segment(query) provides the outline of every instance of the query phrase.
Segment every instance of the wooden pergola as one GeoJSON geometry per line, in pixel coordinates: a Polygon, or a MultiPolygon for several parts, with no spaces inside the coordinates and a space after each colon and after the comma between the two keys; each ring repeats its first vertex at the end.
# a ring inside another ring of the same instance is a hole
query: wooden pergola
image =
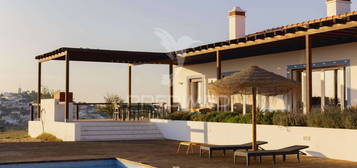
{"type": "Polygon", "coordinates": [[[173,67],[176,62],[176,58],[174,53],[165,53],[130,51],[125,51],[103,50],[96,49],[74,48],[61,48],[42,55],[37,56],[35,60],[38,60],[38,95],[37,99],[38,109],[37,118],[40,118],[41,105],[41,85],[42,63],[53,60],[65,61],[65,116],[66,122],[69,118],[69,95],[70,89],[69,85],[70,81],[69,79],[70,73],[70,62],[73,61],[90,62],[113,63],[128,63],[128,106],[130,107],[132,103],[132,65],[143,64],[163,64],[169,65],[170,80],[169,93],[169,103],[168,103],[170,113],[173,109],[173,67]]]}

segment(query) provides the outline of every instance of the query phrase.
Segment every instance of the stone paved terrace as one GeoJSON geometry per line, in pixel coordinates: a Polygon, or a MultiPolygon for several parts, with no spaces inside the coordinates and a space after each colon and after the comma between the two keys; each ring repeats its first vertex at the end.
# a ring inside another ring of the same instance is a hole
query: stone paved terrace
{"type": "MultiPolygon", "coordinates": [[[[220,168],[241,167],[245,167],[245,162],[244,158],[239,158],[239,164],[235,165],[234,166],[232,153],[227,153],[226,158],[220,153],[213,153],[214,158],[212,160],[208,160],[208,158],[200,158],[196,148],[195,153],[188,156],[183,153],[177,154],[176,155],[177,141],[161,140],[156,140],[154,141],[126,141],[104,142],[74,142],[52,143],[30,142],[32,143],[0,143],[0,163],[17,162],[40,161],[70,160],[108,158],[118,157],[147,164],[162,168],[170,168],[174,166],[178,166],[181,168],[220,168]]],[[[289,167],[312,168],[320,167],[327,168],[335,168],[340,167],[344,168],[351,167],[357,167],[357,162],[351,162],[317,158],[303,156],[301,163],[297,163],[296,157],[292,156],[287,158],[286,164],[281,161],[281,157],[278,157],[277,167],[289,167]]],[[[272,167],[272,162],[271,157],[264,157],[262,166],[253,160],[251,167],[272,167]]]]}

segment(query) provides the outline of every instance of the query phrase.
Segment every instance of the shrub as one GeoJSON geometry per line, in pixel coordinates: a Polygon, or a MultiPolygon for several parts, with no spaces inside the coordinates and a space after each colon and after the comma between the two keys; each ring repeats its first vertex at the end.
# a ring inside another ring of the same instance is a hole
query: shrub
{"type": "Polygon", "coordinates": [[[193,113],[187,112],[176,112],[169,114],[166,118],[166,119],[177,120],[191,120],[191,115],[192,117],[193,113]]]}
{"type": "Polygon", "coordinates": [[[240,115],[239,114],[230,112],[221,112],[219,113],[218,113],[214,116],[216,117],[213,117],[211,121],[214,122],[224,122],[230,118],[236,115],[240,115]]]}
{"type": "Polygon", "coordinates": [[[252,123],[252,114],[250,113],[246,113],[246,114],[241,116],[241,118],[240,123],[248,124],[252,123]]]}
{"type": "MultiPolygon", "coordinates": [[[[337,108],[333,108],[327,109],[322,113],[318,111],[308,115],[305,115],[301,113],[293,113],[277,111],[275,112],[257,112],[257,123],[260,124],[272,125],[291,126],[308,126],[312,127],[333,128],[338,128],[357,129],[357,107],[355,108],[350,108],[342,111],[341,109],[337,108]]],[[[252,117],[250,112],[245,115],[234,112],[210,112],[206,114],[198,113],[181,112],[177,112],[169,115],[166,119],[177,120],[191,120],[195,121],[218,122],[237,123],[241,123],[250,124],[252,117]]]]}
{"type": "Polygon", "coordinates": [[[196,113],[192,115],[191,118],[192,121],[203,121],[203,117],[207,114],[196,113]]]}
{"type": "Polygon", "coordinates": [[[284,112],[278,112],[274,114],[273,117],[273,123],[274,125],[289,126],[289,120],[288,113],[284,112]]]}
{"type": "Polygon", "coordinates": [[[237,116],[233,116],[229,118],[227,118],[225,122],[230,123],[241,123],[242,117],[242,115],[235,115],[237,116]]]}
{"type": "Polygon", "coordinates": [[[308,116],[307,123],[308,126],[313,127],[332,128],[343,128],[343,125],[341,119],[342,112],[330,112],[326,111],[323,113],[314,113],[308,116]]]}
{"type": "Polygon", "coordinates": [[[257,115],[257,123],[260,124],[270,125],[273,124],[273,117],[275,113],[276,112],[259,112],[257,115]]]}
{"type": "Polygon", "coordinates": [[[302,114],[290,113],[288,114],[289,122],[289,126],[307,126],[307,117],[304,115],[302,114]]]}
{"type": "Polygon", "coordinates": [[[342,116],[342,121],[341,121],[344,128],[349,129],[357,129],[357,113],[355,112],[345,112],[342,116]]]}
{"type": "Polygon", "coordinates": [[[47,133],[43,133],[36,138],[37,139],[38,139],[45,142],[62,142],[62,140],[51,134],[47,133]]]}
{"type": "Polygon", "coordinates": [[[206,121],[209,122],[213,121],[216,116],[218,113],[219,112],[212,112],[208,113],[202,117],[202,121],[206,121]]]}

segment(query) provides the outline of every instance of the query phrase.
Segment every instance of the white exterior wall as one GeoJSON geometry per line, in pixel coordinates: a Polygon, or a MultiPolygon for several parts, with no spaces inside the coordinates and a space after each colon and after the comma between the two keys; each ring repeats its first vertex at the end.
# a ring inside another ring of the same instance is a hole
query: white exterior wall
{"type": "MultiPolygon", "coordinates": [[[[311,156],[344,160],[353,161],[357,161],[357,152],[354,146],[357,138],[357,130],[341,129],[312,128],[310,127],[288,127],[269,125],[257,125],[257,140],[266,141],[269,143],[262,146],[265,149],[276,149],[294,145],[309,145],[309,148],[303,151],[311,156]]],[[[252,141],[252,129],[251,124],[220,123],[210,122],[179,121],[152,119],[151,122],[156,124],[160,130],[164,138],[174,140],[195,142],[213,144],[222,145],[247,143],[252,141]]]]}
{"type": "Polygon", "coordinates": [[[38,136],[43,133],[49,133],[56,136],[64,141],[78,141],[80,137],[80,131],[79,124],[74,123],[56,122],[49,122],[33,121],[29,121],[28,130],[29,136],[33,137],[34,138],[38,136]]]}
{"type": "MultiPolygon", "coordinates": [[[[30,136],[34,138],[43,133],[49,133],[54,135],[64,141],[74,141],[79,140],[80,132],[80,125],[78,124],[68,122],[64,122],[64,113],[65,105],[59,103],[59,100],[53,99],[41,99],[41,117],[40,121],[28,121],[28,132],[30,136]]],[[[69,117],[71,121],[73,118],[73,105],[71,102],[69,105],[69,117]]]]}
{"type": "MultiPolygon", "coordinates": [[[[287,75],[287,65],[305,64],[305,57],[304,50],[297,50],[299,51],[286,52],[239,59],[235,59],[222,61],[222,72],[241,71],[253,65],[255,65],[267,70],[286,77],[287,75]]],[[[206,103],[210,102],[214,103],[213,100],[208,101],[207,92],[208,94],[207,84],[215,80],[216,80],[216,63],[214,62],[180,67],[175,67],[174,71],[174,90],[175,102],[179,102],[184,110],[187,110],[188,106],[188,79],[192,77],[203,77],[205,90],[204,94],[206,98],[206,103]]],[[[318,48],[313,48],[312,53],[312,62],[318,62],[342,60],[346,59],[350,60],[350,73],[346,73],[346,77],[351,79],[349,80],[350,84],[346,83],[347,86],[352,86],[347,90],[351,93],[350,101],[352,105],[357,105],[357,76],[357,53],[357,42],[345,44],[318,48]]],[[[275,98],[275,103],[270,105],[271,109],[283,110],[288,108],[286,105],[286,96],[279,96],[275,98]]]]}

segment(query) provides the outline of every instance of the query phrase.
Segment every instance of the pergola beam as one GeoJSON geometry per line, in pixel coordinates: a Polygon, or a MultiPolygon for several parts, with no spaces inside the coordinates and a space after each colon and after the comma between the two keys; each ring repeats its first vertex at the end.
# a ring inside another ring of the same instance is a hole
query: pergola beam
{"type": "Polygon", "coordinates": [[[51,56],[39,59],[39,62],[46,62],[51,60],[55,60],[62,57],[66,57],[68,54],[68,52],[67,51],[63,51],[63,52],[58,53],[51,56]]]}

